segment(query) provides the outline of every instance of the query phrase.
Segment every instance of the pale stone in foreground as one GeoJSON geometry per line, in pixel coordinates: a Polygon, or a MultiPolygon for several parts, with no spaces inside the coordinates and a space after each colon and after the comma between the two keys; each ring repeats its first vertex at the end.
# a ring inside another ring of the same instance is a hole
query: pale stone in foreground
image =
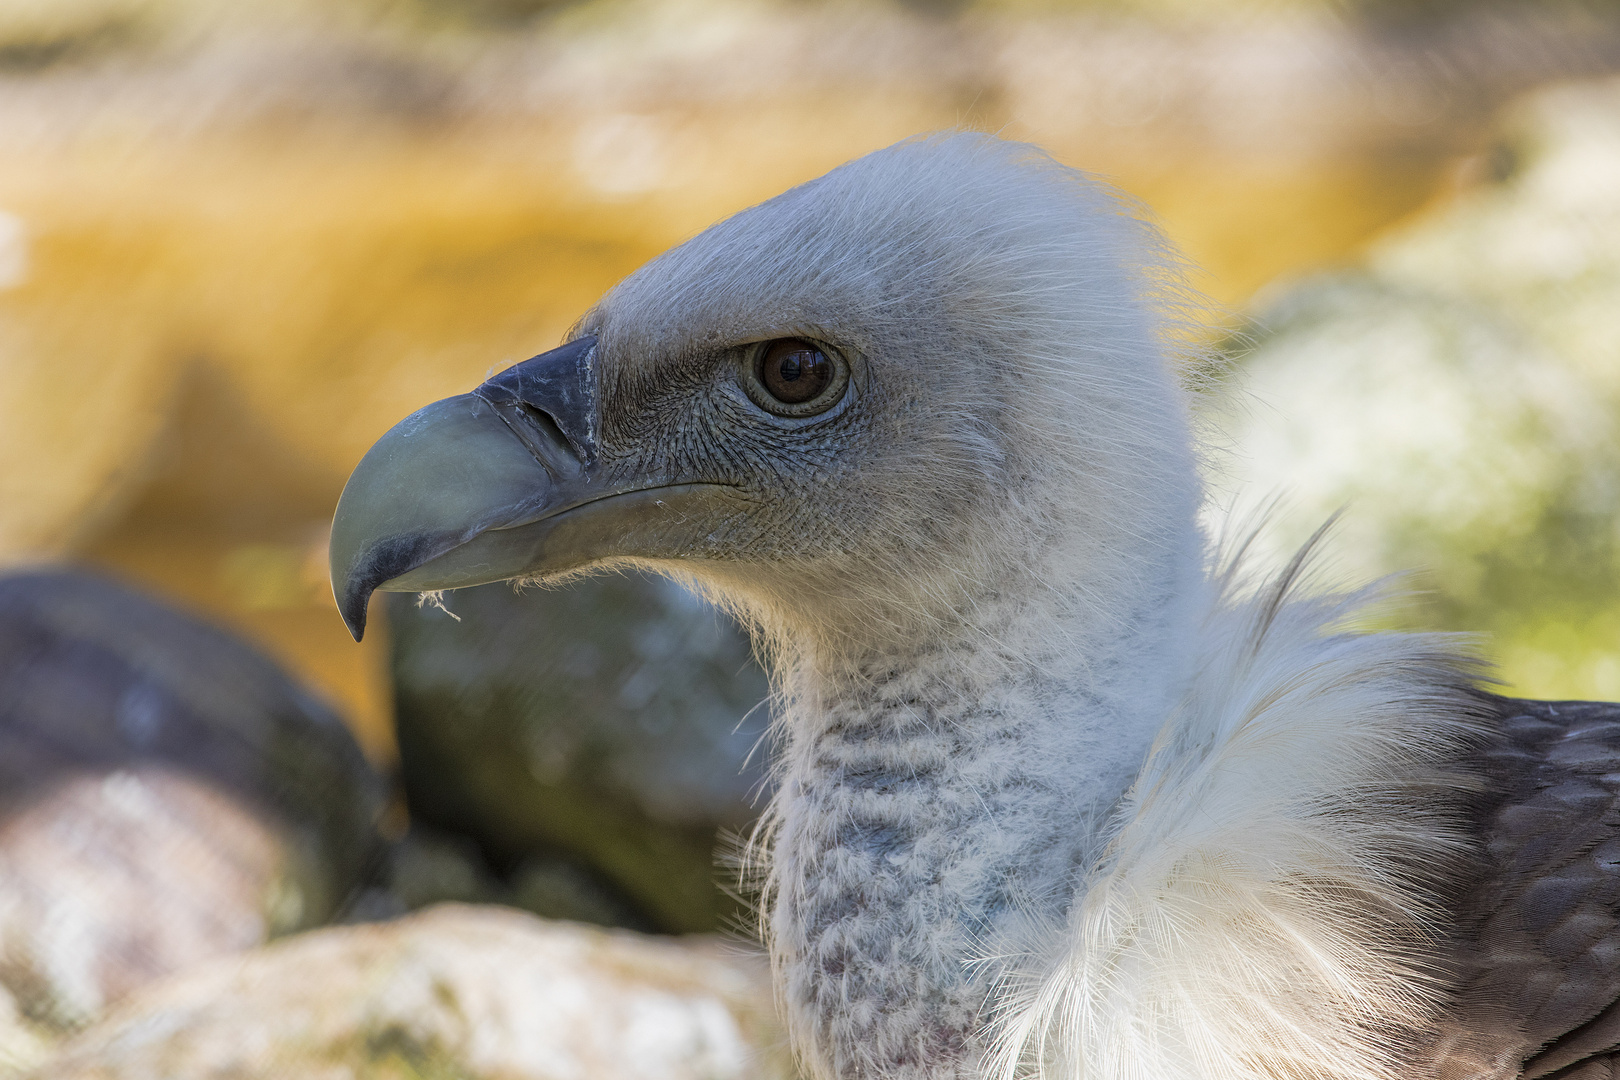
{"type": "Polygon", "coordinates": [[[49,1058],[52,1044],[49,1034],[25,1019],[10,992],[0,986],[0,1078],[10,1080],[49,1058]]]}
{"type": "Polygon", "coordinates": [[[443,905],[393,922],[325,929],[291,937],[253,952],[211,963],[136,992],[106,1020],[66,1044],[58,1058],[32,1075],[57,1080],[221,1080],[296,1076],[315,1080],[394,1077],[454,1077],[466,1080],[785,1080],[793,1075],[762,961],[713,938],[665,939],[539,919],[507,908],[443,905]]]}

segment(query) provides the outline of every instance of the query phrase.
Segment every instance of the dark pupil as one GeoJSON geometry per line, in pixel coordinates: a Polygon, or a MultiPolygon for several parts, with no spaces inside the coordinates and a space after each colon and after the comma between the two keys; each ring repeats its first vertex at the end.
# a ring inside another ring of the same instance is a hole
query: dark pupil
{"type": "Polygon", "coordinates": [[[783,341],[772,344],[766,351],[761,364],[761,379],[772,396],[785,404],[797,404],[812,400],[830,385],[833,373],[832,365],[821,351],[803,341],[783,341]]]}

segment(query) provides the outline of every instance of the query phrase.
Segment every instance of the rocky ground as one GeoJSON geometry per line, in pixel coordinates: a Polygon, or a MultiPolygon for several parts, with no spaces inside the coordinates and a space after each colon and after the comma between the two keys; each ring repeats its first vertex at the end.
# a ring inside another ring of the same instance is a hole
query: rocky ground
{"type": "MultiPolygon", "coordinates": [[[[723,920],[714,855],[719,822],[745,823],[753,812],[739,768],[753,737],[727,742],[756,680],[738,683],[733,662],[747,657],[733,630],[680,596],[659,611],[602,607],[638,618],[597,622],[594,638],[571,638],[617,654],[630,636],[679,700],[661,711],[638,699],[565,710],[489,708],[485,759],[463,752],[427,792],[462,799],[494,780],[488,763],[515,759],[525,778],[535,772],[500,733],[521,741],[528,727],[567,750],[537,802],[513,785],[515,810],[483,831],[437,832],[419,821],[401,836],[400,811],[340,720],[270,662],[224,632],[98,576],[39,572],[0,577],[0,1076],[199,1079],[210,1077],[688,1078],[785,1077],[790,1073],[761,956],[740,937],[660,937],[560,920],[710,932],[723,920]],[[649,767],[663,731],[637,747],[633,718],[667,714],[669,770],[649,767]],[[504,872],[486,858],[504,829],[519,830],[518,859],[504,872]],[[681,665],[696,649],[721,667],[681,665]],[[692,642],[694,619],[710,628],[692,642]]],[[[467,710],[481,685],[492,702],[514,678],[497,653],[467,666],[456,646],[427,649],[415,685],[460,687],[435,701],[467,710]]],[[[521,621],[513,644],[545,644],[548,623],[521,621]]],[[[529,673],[556,698],[569,684],[540,667],[529,673]]],[[[637,580],[620,584],[620,608],[654,586],[637,580]]],[[[512,627],[490,618],[475,643],[512,627]]],[[[504,596],[465,608],[498,614],[504,596]]],[[[400,635],[410,653],[434,637],[400,635]]]]}

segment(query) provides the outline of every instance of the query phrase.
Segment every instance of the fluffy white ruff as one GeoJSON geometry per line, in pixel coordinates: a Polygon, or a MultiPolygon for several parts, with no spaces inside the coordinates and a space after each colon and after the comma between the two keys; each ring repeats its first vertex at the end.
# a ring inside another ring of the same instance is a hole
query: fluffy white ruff
{"type": "Polygon", "coordinates": [[[1350,632],[1345,624],[1363,614],[1373,592],[1323,597],[1298,596],[1302,555],[1278,580],[1240,600],[1232,571],[1222,581],[1226,595],[1204,627],[1205,650],[1193,687],[1158,737],[1124,805],[1116,836],[1084,885],[1064,927],[1032,926],[988,1027],[989,1076],[1058,1080],[1256,1080],[1261,1077],[1385,1080],[1404,1073],[1412,1051],[1429,1039],[1443,987],[1425,964],[1440,954],[1446,927],[1435,884],[1468,850],[1456,824],[1458,807],[1471,782],[1446,764],[1478,736],[1477,664],[1459,657],[1457,640],[1437,635],[1350,632]]]}

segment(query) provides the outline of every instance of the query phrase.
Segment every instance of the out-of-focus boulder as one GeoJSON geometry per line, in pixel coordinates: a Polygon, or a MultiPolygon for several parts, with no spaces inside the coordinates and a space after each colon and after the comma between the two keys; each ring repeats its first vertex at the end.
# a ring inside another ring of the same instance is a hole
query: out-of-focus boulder
{"type": "Polygon", "coordinates": [[[96,1019],[108,1004],[160,976],[331,918],[376,867],[384,788],[339,719],[264,658],[227,635],[102,578],[79,573],[39,572],[0,578],[0,984],[25,1018],[49,1032],[74,1028],[96,1019]]]}
{"type": "Polygon", "coordinates": [[[175,977],[131,997],[102,1024],[75,1037],[39,1076],[59,1080],[250,1080],[297,1076],[333,1080],[392,1077],[454,1077],[464,1080],[765,1080],[792,1076],[763,961],[716,939],[663,940],[545,920],[502,908],[445,905],[392,922],[312,931],[175,977]]]}
{"type": "Polygon", "coordinates": [[[586,579],[564,588],[515,592],[504,583],[445,594],[448,612],[396,595],[390,604],[402,773],[413,820],[472,837],[514,892],[507,898],[545,914],[679,932],[715,929],[737,906],[720,887],[715,855],[722,831],[744,832],[755,816],[764,778],[767,683],[740,629],[678,585],[656,577],[628,574],[586,579]]]}
{"type": "Polygon", "coordinates": [[[52,1033],[45,1031],[24,1017],[10,993],[0,986],[0,1076],[9,1080],[48,1059],[54,1048],[52,1033]]]}
{"type": "Polygon", "coordinates": [[[386,871],[345,910],[345,920],[357,922],[385,919],[443,902],[502,904],[558,919],[643,929],[649,921],[616,889],[568,857],[531,856],[504,874],[497,874],[472,839],[418,824],[389,848],[386,871]]]}
{"type": "Polygon", "coordinates": [[[1430,615],[1446,626],[1491,632],[1507,678],[1522,692],[1550,696],[1620,696],[1620,452],[1620,81],[1544,90],[1508,113],[1498,148],[1471,164],[1474,181],[1446,205],[1379,240],[1361,268],[1276,288],[1251,327],[1236,376],[1250,396],[1216,423],[1231,437],[1233,452],[1215,470],[1252,501],[1283,493],[1269,539],[1282,550],[1299,544],[1336,509],[1349,505],[1333,549],[1341,566],[1362,576],[1420,567],[1435,590],[1430,615]]]}
{"type": "Polygon", "coordinates": [[[1350,509],[1338,527],[1342,557],[1362,576],[1377,576],[1410,561],[1456,569],[1456,554],[1491,552],[1537,528],[1541,510],[1605,444],[1610,421],[1587,385],[1521,329],[1486,305],[1405,287],[1364,272],[1312,278],[1267,305],[1257,351],[1244,359],[1240,377],[1250,395],[1231,424],[1238,437],[1230,464],[1240,472],[1239,493],[1253,504],[1283,492],[1277,541],[1291,551],[1342,505],[1350,509]]]}

